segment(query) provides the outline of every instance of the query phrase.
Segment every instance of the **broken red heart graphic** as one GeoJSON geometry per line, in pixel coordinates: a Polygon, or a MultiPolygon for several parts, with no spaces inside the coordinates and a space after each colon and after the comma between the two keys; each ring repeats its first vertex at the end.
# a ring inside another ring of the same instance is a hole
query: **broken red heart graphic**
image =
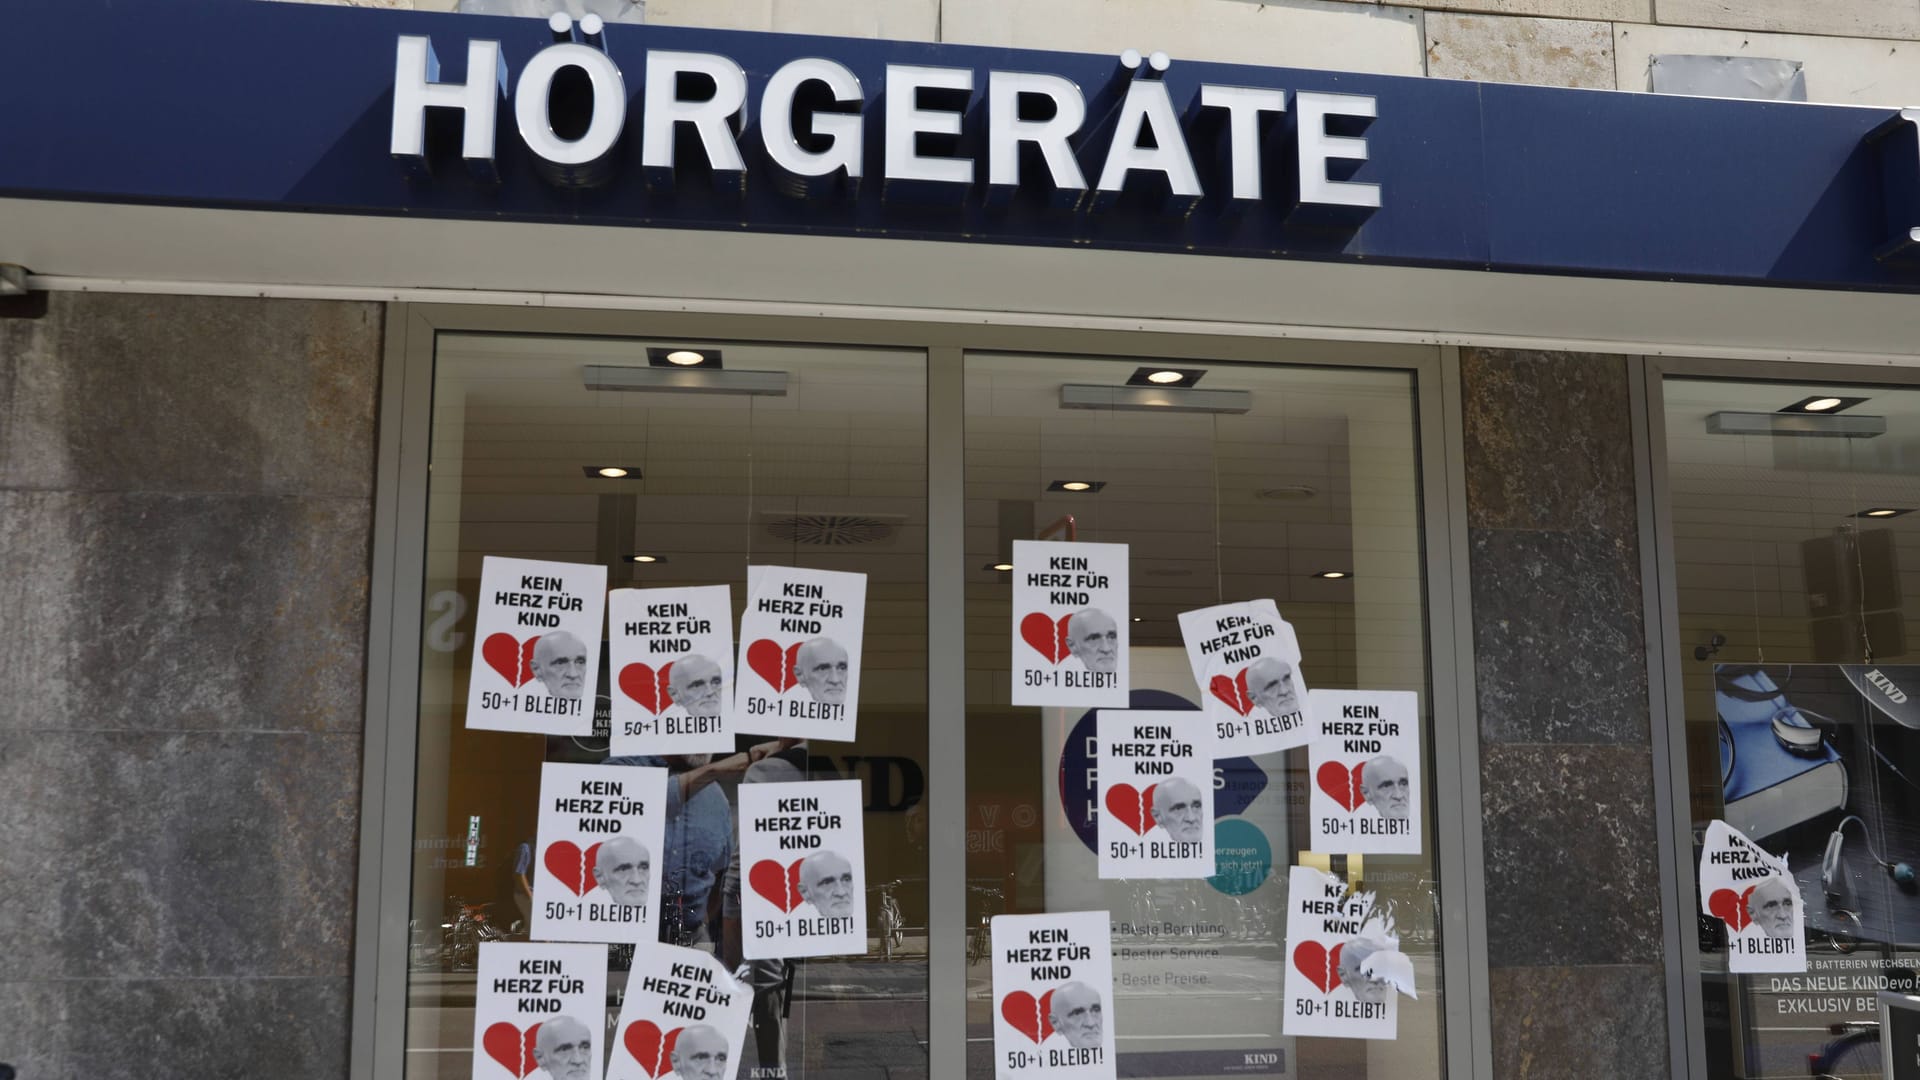
{"type": "Polygon", "coordinates": [[[1329,951],[1317,941],[1308,941],[1297,946],[1293,953],[1293,965],[1324,993],[1330,993],[1339,982],[1338,963],[1344,945],[1337,944],[1329,951]]]}
{"type": "Polygon", "coordinates": [[[1036,1044],[1044,1042],[1054,1031],[1049,1019],[1051,990],[1036,1000],[1028,991],[1014,991],[1002,999],[1000,1009],[1002,1017],[1010,1024],[1036,1044]]]}
{"type": "Polygon", "coordinates": [[[658,1077],[671,1070],[670,1058],[678,1037],[685,1028],[677,1028],[664,1033],[650,1020],[639,1020],[628,1026],[623,1036],[623,1042],[627,1051],[650,1077],[658,1077]]]}
{"type": "Polygon", "coordinates": [[[674,704],[669,688],[669,673],[673,663],[664,664],[657,672],[645,662],[635,662],[622,667],[617,681],[623,693],[656,716],[674,704]]]}
{"type": "Polygon", "coordinates": [[[547,847],[543,856],[543,862],[548,871],[577,895],[582,895],[596,886],[597,882],[592,866],[596,853],[601,845],[596,843],[586,849],[584,853],[572,841],[563,840],[555,842],[547,847]]]}
{"type": "Polygon", "coordinates": [[[481,653],[483,660],[513,686],[518,687],[532,680],[533,676],[530,665],[538,634],[521,643],[512,635],[503,632],[490,635],[482,642],[481,653]]]}
{"type": "Polygon", "coordinates": [[[1315,775],[1316,784],[1347,811],[1355,810],[1362,802],[1362,772],[1364,762],[1353,765],[1350,771],[1338,761],[1328,761],[1322,763],[1315,775]]]}
{"type": "Polygon", "coordinates": [[[1744,892],[1738,893],[1726,888],[1716,890],[1709,898],[1709,912],[1723,920],[1732,931],[1739,932],[1752,923],[1748,905],[1750,896],[1757,886],[1750,886],[1744,892]]]}
{"type": "Polygon", "coordinates": [[[1105,803],[1109,812],[1140,836],[1155,826],[1155,820],[1151,807],[1154,790],[1158,785],[1150,785],[1143,791],[1135,789],[1131,784],[1119,783],[1108,789],[1105,803]]]}
{"type": "Polygon", "coordinates": [[[749,872],[749,885],[757,893],[779,908],[784,913],[789,913],[802,902],[799,892],[799,880],[803,860],[797,860],[787,867],[773,860],[761,860],[753,865],[749,872]]]}
{"type": "Polygon", "coordinates": [[[1247,669],[1243,669],[1230,679],[1224,675],[1216,675],[1211,678],[1209,688],[1212,695],[1226,703],[1240,715],[1245,716],[1252,710],[1253,706],[1247,686],[1247,669]]]}
{"type": "Polygon", "coordinates": [[[1069,655],[1067,644],[1069,615],[1059,617],[1057,621],[1040,611],[1024,615],[1020,623],[1020,635],[1029,645],[1054,664],[1058,664],[1069,655]]]}
{"type": "Polygon", "coordinates": [[[797,643],[783,650],[771,639],[754,640],[748,647],[746,657],[748,666],[779,693],[783,694],[797,684],[794,669],[801,643],[797,643]]]}
{"type": "Polygon", "coordinates": [[[540,1023],[529,1026],[524,1032],[514,1025],[506,1022],[495,1022],[483,1032],[482,1046],[487,1055],[503,1066],[516,1078],[523,1078],[539,1067],[532,1054],[540,1023]]]}

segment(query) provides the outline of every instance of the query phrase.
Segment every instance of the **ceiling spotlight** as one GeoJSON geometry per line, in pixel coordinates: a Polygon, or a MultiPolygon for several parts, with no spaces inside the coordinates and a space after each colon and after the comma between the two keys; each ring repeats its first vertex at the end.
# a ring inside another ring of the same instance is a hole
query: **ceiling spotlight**
{"type": "Polygon", "coordinates": [[[1046,490],[1076,493],[1098,492],[1106,486],[1106,482],[1097,480],[1054,480],[1048,486],[1046,490]]]}
{"type": "Polygon", "coordinates": [[[626,561],[637,564],[650,564],[663,563],[667,561],[664,557],[647,554],[635,554],[627,557],[626,561]]]}
{"type": "Polygon", "coordinates": [[[1868,397],[1849,397],[1823,394],[1808,397],[1778,410],[1783,413],[1800,413],[1829,414],[1843,411],[1868,401],[1868,397]]]}
{"type": "Polygon", "coordinates": [[[1125,383],[1129,386],[1192,387],[1206,373],[1204,369],[1191,369],[1156,366],[1138,367],[1125,383]]]}
{"type": "Polygon", "coordinates": [[[648,347],[647,352],[649,364],[655,367],[686,368],[722,368],[720,351],[716,349],[694,349],[682,347],[648,347]]]}
{"type": "Polygon", "coordinates": [[[642,474],[638,467],[611,465],[583,465],[583,474],[590,479],[601,479],[640,478],[642,474]]]}
{"type": "Polygon", "coordinates": [[[1880,507],[1873,507],[1851,515],[1857,518],[1890,518],[1902,516],[1914,512],[1914,508],[1880,507]]]}
{"type": "Polygon", "coordinates": [[[1341,570],[1323,570],[1309,575],[1313,578],[1325,580],[1340,580],[1352,578],[1352,572],[1341,570]]]}
{"type": "Polygon", "coordinates": [[[1011,572],[1015,567],[1009,562],[995,562],[987,565],[985,569],[995,572],[1011,572]]]}

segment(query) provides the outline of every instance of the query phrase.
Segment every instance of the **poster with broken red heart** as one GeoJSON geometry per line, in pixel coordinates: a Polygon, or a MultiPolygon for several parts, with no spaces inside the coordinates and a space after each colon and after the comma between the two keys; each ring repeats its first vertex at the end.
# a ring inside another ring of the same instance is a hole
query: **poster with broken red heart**
{"type": "Polygon", "coordinates": [[[773,566],[748,566],[748,599],[740,629],[740,677],[733,716],[739,732],[784,737],[843,741],[855,738],[867,578],[865,574],[773,566]]]}
{"type": "Polygon", "coordinates": [[[1306,711],[1307,689],[1301,673],[1301,652],[1293,627],[1283,619],[1272,599],[1220,605],[1179,614],[1178,618],[1187,653],[1207,718],[1215,728],[1219,757],[1252,756],[1306,745],[1312,734],[1306,711]]]}
{"type": "Polygon", "coordinates": [[[1124,708],[1129,704],[1130,638],[1128,544],[1022,541],[1012,543],[1013,555],[1011,701],[1013,705],[1104,707],[1124,708]]]}
{"type": "Polygon", "coordinates": [[[613,670],[611,756],[731,752],[735,744],[728,716],[732,706],[734,654],[730,589],[727,585],[654,589],[617,589],[608,594],[609,660],[613,670]]]}
{"type": "Polygon", "coordinates": [[[483,561],[466,716],[467,728],[560,735],[591,735],[607,580],[606,566],[486,556],[483,561]]]}
{"type": "Polygon", "coordinates": [[[1194,711],[1102,710],[1097,711],[1092,763],[1098,787],[1098,876],[1103,879],[1206,878],[1215,874],[1214,815],[1214,732],[1204,712],[1194,711]]]}
{"type": "Polygon", "coordinates": [[[1050,1080],[1113,1080],[1116,1074],[1110,917],[1109,911],[994,916],[991,921],[992,988],[995,1004],[994,1029],[995,1077],[1044,1077],[1050,1080]]]}
{"type": "Polygon", "coordinates": [[[659,915],[660,884],[666,861],[663,847],[667,773],[663,768],[547,762],[542,767],[530,937],[539,940],[619,943],[656,940],[659,915]]]}
{"type": "Polygon", "coordinates": [[[471,1080],[601,1080],[607,1017],[607,951],[604,945],[508,942],[484,942],[479,944],[474,1009],[474,1061],[471,1080]]]}
{"type": "Polygon", "coordinates": [[[1808,960],[1804,946],[1804,903],[1785,856],[1774,856],[1722,820],[1713,820],[1706,830],[1698,870],[1702,913],[1719,919],[1725,926],[1728,945],[1728,970],[1734,973],[1806,972],[1808,960]]]}
{"type": "Polygon", "coordinates": [[[1376,910],[1372,893],[1349,893],[1342,880],[1310,867],[1294,866],[1290,870],[1282,1033],[1291,1036],[1320,1036],[1386,1040],[1397,1037],[1397,1001],[1400,993],[1414,994],[1411,962],[1399,951],[1390,916],[1376,910]]]}
{"type": "Polygon", "coordinates": [[[1315,731],[1308,753],[1312,851],[1323,853],[1420,854],[1423,836],[1418,696],[1410,691],[1312,690],[1308,696],[1308,714],[1315,731]]]}
{"type": "Polygon", "coordinates": [[[867,953],[866,875],[861,781],[855,780],[743,784],[738,788],[740,857],[745,879],[741,893],[742,947],[747,960],[837,955],[861,955],[867,953]]]}
{"type": "Polygon", "coordinates": [[[753,997],[752,988],[740,985],[711,954],[697,950],[645,942],[635,949],[607,1071],[607,1080],[736,1080],[753,997]]]}

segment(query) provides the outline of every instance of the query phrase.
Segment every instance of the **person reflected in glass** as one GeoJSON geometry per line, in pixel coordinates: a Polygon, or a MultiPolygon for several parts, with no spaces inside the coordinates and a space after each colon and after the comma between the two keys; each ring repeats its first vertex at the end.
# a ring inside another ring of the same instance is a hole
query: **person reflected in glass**
{"type": "Polygon", "coordinates": [[[1117,624],[1113,617],[1098,608],[1087,608],[1069,615],[1067,627],[1067,647],[1069,654],[1079,659],[1089,672],[1113,672],[1117,671],[1118,655],[1117,624]]]}
{"type": "Polygon", "coordinates": [[[1262,657],[1246,669],[1246,684],[1252,703],[1266,711],[1270,716],[1279,717],[1300,711],[1294,682],[1292,665],[1276,657],[1262,657]]]}
{"type": "Polygon", "coordinates": [[[830,638],[820,637],[805,641],[796,652],[794,679],[807,690],[813,700],[830,704],[845,704],[849,671],[849,655],[846,649],[830,638]]]}
{"type": "Polygon", "coordinates": [[[1100,995],[1092,988],[1078,981],[1070,981],[1055,989],[1050,997],[1048,1020],[1055,1032],[1065,1040],[1070,1047],[1078,1049],[1101,1047],[1103,1038],[1103,1005],[1100,995]]]}
{"type": "Polygon", "coordinates": [[[590,1080],[594,1055],[590,1031],[586,1025],[572,1017],[561,1015],[542,1022],[536,1035],[533,1056],[538,1068],[528,1080],[590,1080]]]}
{"type": "Polygon", "coordinates": [[[588,658],[586,646],[579,638],[565,631],[556,631],[539,637],[535,644],[529,664],[531,672],[553,697],[576,700],[582,697],[588,658]]]}
{"type": "Polygon", "coordinates": [[[1193,843],[1202,841],[1205,813],[1201,790],[1193,783],[1176,775],[1154,786],[1152,809],[1157,826],[1173,841],[1193,843]]]}
{"type": "Polygon", "coordinates": [[[733,856],[733,808],[720,781],[737,779],[748,767],[748,754],[738,753],[716,760],[710,754],[617,756],[606,759],[607,765],[664,767],[668,773],[664,828],[664,852],[660,865],[659,896],[660,902],[659,941],[694,948],[711,942],[711,927],[720,911],[720,882],[733,856]]]}
{"type": "Polygon", "coordinates": [[[688,1025],[681,1031],[669,1056],[671,1070],[659,1080],[723,1080],[728,1075],[729,1047],[725,1037],[714,1027],[703,1024],[688,1025]]]}
{"type": "Polygon", "coordinates": [[[1361,773],[1362,796],[1366,803],[1372,806],[1382,818],[1405,819],[1409,816],[1410,794],[1409,772],[1406,766],[1392,756],[1383,754],[1367,760],[1363,765],[1361,773]]]}
{"type": "Polygon", "coordinates": [[[820,916],[835,918],[850,916],[853,912],[854,882],[850,862],[838,853],[824,850],[807,857],[802,863],[799,882],[799,893],[804,903],[811,904],[820,916]]]}
{"type": "Polygon", "coordinates": [[[1747,900],[1747,910],[1752,921],[1768,938],[1788,938],[1794,936],[1795,908],[1794,890],[1781,877],[1771,877],[1753,889],[1747,900]]]}

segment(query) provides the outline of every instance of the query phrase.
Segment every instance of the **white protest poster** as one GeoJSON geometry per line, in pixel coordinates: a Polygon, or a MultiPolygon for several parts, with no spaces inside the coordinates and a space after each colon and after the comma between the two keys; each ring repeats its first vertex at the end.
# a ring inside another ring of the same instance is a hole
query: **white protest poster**
{"type": "Polygon", "coordinates": [[[1183,639],[1208,720],[1214,725],[1218,742],[1216,756],[1224,758],[1257,755],[1305,745],[1312,735],[1305,708],[1307,688],[1301,674],[1301,652],[1293,627],[1282,618],[1273,600],[1257,600],[1183,612],[1178,617],[1183,639]]]}
{"type": "Polygon", "coordinates": [[[1124,544],[1024,541],[1013,541],[1013,559],[1011,701],[1013,705],[1108,707],[1125,708],[1129,702],[1130,627],[1128,546],[1124,544]]]}
{"type": "Polygon", "coordinates": [[[1294,866],[1290,870],[1286,945],[1288,960],[1284,981],[1283,1031],[1286,1035],[1378,1039],[1396,1038],[1398,994],[1414,995],[1411,961],[1400,951],[1390,918],[1375,910],[1372,894],[1349,894],[1342,880],[1309,867],[1294,866]]]}
{"type": "Polygon", "coordinates": [[[642,943],[635,949],[615,1036],[606,1080],[735,1080],[738,1073],[754,995],[750,987],[739,984],[709,952],[655,943],[642,943]]]}
{"type": "Polygon", "coordinates": [[[1317,735],[1309,744],[1311,850],[1322,853],[1419,854],[1422,842],[1421,814],[1424,803],[1421,788],[1418,697],[1410,691],[1312,690],[1308,697],[1308,713],[1317,735]]]}
{"type": "Polygon", "coordinates": [[[1770,854],[1738,830],[1717,819],[1711,822],[1706,832],[1699,865],[1699,883],[1702,913],[1721,919],[1727,928],[1729,971],[1736,973],[1806,972],[1808,960],[1804,947],[1804,905],[1786,859],[1770,854]]]}
{"type": "Polygon", "coordinates": [[[867,578],[864,574],[773,566],[748,566],[748,599],[740,629],[740,679],[736,694],[735,723],[739,732],[785,737],[843,741],[855,738],[867,578]]]}
{"type": "Polygon", "coordinates": [[[1096,735],[1092,762],[1098,785],[1098,862],[1100,878],[1207,878],[1215,874],[1214,815],[1214,732],[1204,713],[1192,711],[1102,710],[1095,715],[1096,735]]]}
{"type": "Polygon", "coordinates": [[[479,947],[474,1009],[474,1052],[472,1080],[601,1080],[607,1009],[607,950],[604,945],[506,942],[482,942],[479,947]]]}
{"type": "Polygon", "coordinates": [[[742,947],[748,960],[866,953],[866,876],[861,781],[855,780],[828,781],[743,784],[738,788],[740,855],[745,878],[741,892],[742,947]]]}
{"type": "Polygon", "coordinates": [[[560,735],[590,735],[593,727],[593,692],[597,685],[607,574],[605,566],[527,560],[488,556],[483,560],[466,715],[467,728],[560,735]]]}
{"type": "Polygon", "coordinates": [[[1052,1080],[1112,1080],[1116,1077],[1115,1038],[1112,1022],[1113,990],[1109,911],[994,916],[991,922],[995,1076],[1043,1077],[1052,1080]]]}
{"type": "Polygon", "coordinates": [[[608,595],[609,657],[613,672],[611,755],[729,753],[735,744],[727,714],[732,705],[734,655],[730,590],[726,585],[655,589],[616,589],[608,595]]]}
{"type": "Polygon", "coordinates": [[[661,768],[547,762],[542,767],[537,842],[539,856],[533,877],[533,909],[530,935],[534,939],[614,943],[656,940],[659,915],[660,878],[663,873],[667,770],[661,768]]]}

